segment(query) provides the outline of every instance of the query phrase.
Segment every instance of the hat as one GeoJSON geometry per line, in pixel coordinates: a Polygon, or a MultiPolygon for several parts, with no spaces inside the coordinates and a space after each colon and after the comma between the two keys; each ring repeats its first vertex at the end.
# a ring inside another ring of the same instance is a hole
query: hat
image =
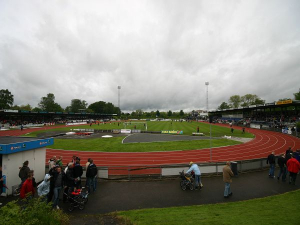
{"type": "Polygon", "coordinates": [[[190,165],[192,165],[193,164],[192,160],[189,164],[190,165]]]}

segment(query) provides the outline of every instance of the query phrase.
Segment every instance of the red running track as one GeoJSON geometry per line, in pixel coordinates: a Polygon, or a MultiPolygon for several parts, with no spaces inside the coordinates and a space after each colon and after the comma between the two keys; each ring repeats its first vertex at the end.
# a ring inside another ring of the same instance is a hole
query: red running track
{"type": "MultiPolygon", "coordinates": [[[[86,162],[88,158],[92,158],[97,166],[106,166],[110,167],[115,166],[142,166],[180,164],[185,164],[191,161],[201,163],[210,161],[210,150],[208,149],[178,151],[158,152],[123,153],[94,152],[70,151],[47,149],[46,163],[52,155],[63,156],[65,162],[74,155],[79,156],[82,162],[86,162]]],[[[212,161],[215,162],[234,161],[255,159],[267,157],[273,150],[276,155],[285,152],[288,147],[292,147],[293,150],[300,149],[300,139],[286,134],[262,130],[248,128],[247,131],[252,133],[256,136],[252,141],[234,146],[212,148],[212,161]]],[[[242,128],[239,127],[235,127],[236,132],[242,128]]]]}

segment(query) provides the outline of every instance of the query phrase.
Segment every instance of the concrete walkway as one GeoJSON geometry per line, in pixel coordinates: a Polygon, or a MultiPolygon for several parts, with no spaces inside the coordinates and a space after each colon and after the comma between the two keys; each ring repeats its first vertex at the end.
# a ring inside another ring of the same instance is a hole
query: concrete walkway
{"type": "Polygon", "coordinates": [[[110,181],[103,181],[99,183],[97,191],[89,195],[89,201],[84,210],[75,209],[71,214],[99,214],[125,210],[149,208],[158,208],[178,206],[184,206],[204,204],[210,204],[245,200],[269,196],[283,193],[295,190],[300,188],[300,178],[296,181],[296,186],[290,185],[286,182],[284,183],[275,179],[269,179],[267,170],[262,172],[255,172],[246,174],[242,174],[238,177],[233,179],[232,188],[233,196],[228,199],[224,199],[223,194],[224,188],[224,184],[221,177],[203,178],[202,181],[204,188],[199,191],[182,191],[179,184],[179,179],[172,180],[152,181],[143,182],[139,181],[122,182],[110,181]]]}
{"type": "MultiPolygon", "coordinates": [[[[223,199],[224,184],[221,177],[202,178],[203,189],[198,191],[189,191],[191,190],[182,191],[179,184],[179,179],[155,181],[100,181],[96,192],[91,194],[84,210],[75,209],[71,214],[73,215],[84,214],[100,214],[118,211],[127,210],[149,208],[158,208],[178,206],[184,206],[220,203],[238,201],[264,197],[283,193],[299,189],[300,187],[300,178],[299,176],[295,186],[268,177],[268,171],[262,171],[260,172],[254,172],[245,174],[241,174],[237,177],[233,179],[232,188],[233,196],[228,199],[223,199]]],[[[9,201],[17,199],[14,197],[1,197],[0,202],[4,203],[3,205],[9,201]]],[[[59,206],[67,212],[68,204],[60,202],[59,206]]]]}

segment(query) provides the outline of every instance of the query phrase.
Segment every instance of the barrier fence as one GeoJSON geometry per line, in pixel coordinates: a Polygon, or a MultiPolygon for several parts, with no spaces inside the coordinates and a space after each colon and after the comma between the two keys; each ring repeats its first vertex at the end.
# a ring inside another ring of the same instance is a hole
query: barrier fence
{"type": "MultiPolygon", "coordinates": [[[[158,179],[169,178],[179,176],[179,174],[182,170],[187,171],[189,168],[188,164],[175,164],[171,165],[154,165],[132,166],[98,166],[98,176],[100,179],[115,180],[129,180],[141,178],[149,178],[158,179]]],[[[237,172],[242,173],[257,170],[262,170],[267,168],[266,158],[262,158],[260,159],[246,160],[233,162],[231,163],[236,165],[237,172]]],[[[197,163],[200,168],[202,176],[221,175],[223,167],[225,166],[226,162],[218,162],[214,163],[197,163]]],[[[84,171],[82,178],[86,178],[86,171],[84,171]]]]}

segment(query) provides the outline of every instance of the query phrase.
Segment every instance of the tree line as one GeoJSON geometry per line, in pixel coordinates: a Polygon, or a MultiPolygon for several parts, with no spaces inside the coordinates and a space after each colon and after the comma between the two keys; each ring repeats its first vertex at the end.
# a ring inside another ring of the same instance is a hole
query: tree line
{"type": "Polygon", "coordinates": [[[0,109],[5,109],[20,110],[38,112],[44,111],[49,112],[69,112],[78,113],[83,111],[86,112],[91,113],[112,114],[116,114],[120,115],[121,112],[119,108],[114,106],[111,102],[98,101],[93,103],[89,105],[85,100],[77,99],[72,99],[70,105],[65,108],[61,107],[55,100],[55,95],[52,93],[47,94],[47,96],[42,97],[37,107],[32,107],[30,104],[18,106],[19,105],[13,105],[14,101],[14,95],[7,89],[2,89],[0,92],[0,109]]]}
{"type": "MultiPolygon", "coordinates": [[[[265,104],[265,100],[262,100],[261,98],[254,94],[247,94],[243,96],[238,95],[234,95],[229,98],[228,103],[226,102],[222,102],[220,106],[219,105],[218,110],[222,110],[226,109],[242,107],[247,107],[251,105],[258,105],[265,104]]],[[[300,90],[299,88],[299,92],[293,94],[295,99],[296,100],[300,100],[300,90]]],[[[281,100],[287,100],[285,99],[278,99],[281,100]]]]}

